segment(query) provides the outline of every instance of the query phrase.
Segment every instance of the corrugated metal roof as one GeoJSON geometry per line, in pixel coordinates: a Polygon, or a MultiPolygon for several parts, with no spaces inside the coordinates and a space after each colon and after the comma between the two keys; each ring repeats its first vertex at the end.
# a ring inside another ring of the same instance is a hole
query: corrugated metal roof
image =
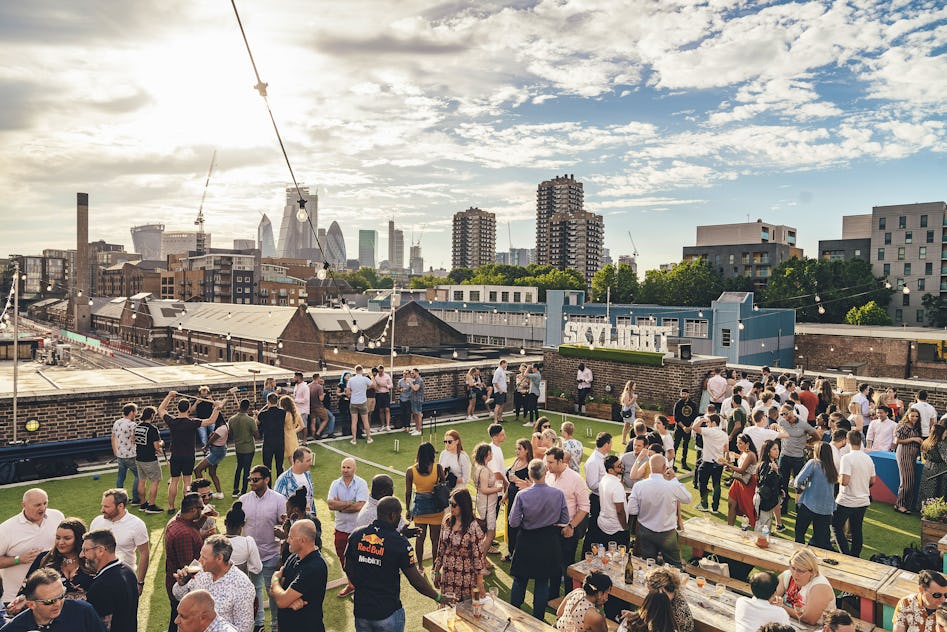
{"type": "Polygon", "coordinates": [[[350,330],[353,318],[360,329],[365,330],[388,318],[388,313],[382,312],[371,312],[360,310],[351,310],[351,317],[348,311],[340,309],[322,308],[309,308],[308,313],[320,331],[345,331],[350,330]]]}
{"type": "MultiPolygon", "coordinates": [[[[296,312],[296,307],[233,304],[225,303],[186,303],[186,312],[180,312],[172,318],[161,317],[161,325],[178,327],[179,322],[183,329],[199,332],[221,335],[231,334],[232,337],[275,343],[286,328],[296,312]]],[[[147,303],[154,318],[156,310],[155,300],[147,303]]],[[[160,324],[157,317],[154,324],[160,324]]],[[[172,301],[160,301],[165,304],[172,301]]],[[[181,307],[185,305],[177,302],[181,307]]]]}

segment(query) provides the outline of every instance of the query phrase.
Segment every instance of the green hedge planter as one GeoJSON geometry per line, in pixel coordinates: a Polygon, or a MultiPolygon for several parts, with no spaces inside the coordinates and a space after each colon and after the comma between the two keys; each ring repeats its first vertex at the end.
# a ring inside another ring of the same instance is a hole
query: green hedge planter
{"type": "Polygon", "coordinates": [[[619,363],[652,366],[663,366],[664,353],[599,348],[591,349],[585,346],[567,345],[560,345],[558,351],[561,356],[576,357],[599,360],[621,362],[619,363]]]}

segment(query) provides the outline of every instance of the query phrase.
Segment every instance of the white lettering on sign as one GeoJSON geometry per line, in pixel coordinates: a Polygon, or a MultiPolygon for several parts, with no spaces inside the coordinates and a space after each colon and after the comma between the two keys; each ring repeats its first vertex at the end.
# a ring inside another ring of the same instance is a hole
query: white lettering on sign
{"type": "Polygon", "coordinates": [[[630,325],[622,325],[611,327],[607,324],[595,323],[585,323],[567,322],[564,327],[563,338],[564,344],[584,345],[594,345],[594,347],[663,353],[667,353],[667,337],[675,332],[672,326],[630,325]]]}

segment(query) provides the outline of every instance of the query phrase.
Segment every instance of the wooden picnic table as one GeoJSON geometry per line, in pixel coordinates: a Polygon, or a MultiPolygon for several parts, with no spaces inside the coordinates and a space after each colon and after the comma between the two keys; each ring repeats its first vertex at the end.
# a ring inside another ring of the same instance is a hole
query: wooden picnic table
{"type": "MultiPolygon", "coordinates": [[[[696,517],[685,521],[683,530],[679,532],[679,541],[696,549],[712,553],[768,570],[779,572],[788,569],[790,556],[805,545],[773,536],[769,548],[756,547],[754,532],[748,532],[748,537],[738,528],[700,517],[696,517]]],[[[861,598],[860,618],[867,621],[875,621],[874,604],[877,600],[880,589],[897,570],[892,567],[862,559],[814,547],[809,547],[820,560],[835,560],[839,564],[833,565],[824,562],[819,565],[820,573],[826,577],[834,589],[850,593],[861,598]]]]}
{"type": "Polygon", "coordinates": [[[448,625],[448,616],[449,608],[441,608],[422,616],[422,627],[430,632],[499,632],[503,630],[507,632],[555,632],[555,628],[499,599],[495,603],[489,597],[484,600],[481,618],[474,617],[472,603],[468,600],[456,604],[456,620],[452,629],[448,625]]]}
{"type": "MultiPolygon", "coordinates": [[[[719,591],[717,586],[708,581],[703,589],[698,589],[695,579],[683,573],[688,579],[682,594],[689,606],[694,620],[696,630],[700,632],[731,632],[734,627],[736,601],[741,595],[725,587],[719,591]]],[[[583,560],[570,566],[568,570],[570,577],[581,583],[592,570],[604,571],[612,580],[611,595],[637,606],[641,605],[648,591],[644,584],[633,584],[629,585],[624,582],[624,564],[611,564],[603,569],[595,560],[590,564],[583,560]]],[[[797,630],[804,632],[815,632],[823,630],[821,625],[811,625],[794,621],[791,625],[797,630]]],[[[875,627],[860,621],[858,627],[859,632],[870,632],[875,627]]],[[[642,568],[646,566],[645,560],[634,558],[636,568],[642,568]]]]}

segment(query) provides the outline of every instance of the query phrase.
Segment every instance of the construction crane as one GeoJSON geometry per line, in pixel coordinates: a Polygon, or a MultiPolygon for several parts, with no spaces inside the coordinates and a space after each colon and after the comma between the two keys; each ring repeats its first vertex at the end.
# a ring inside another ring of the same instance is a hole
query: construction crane
{"type": "Polygon", "coordinates": [[[627,232],[627,233],[631,242],[631,244],[633,248],[633,255],[636,259],[637,258],[639,254],[636,244],[632,236],[631,230],[627,232]]]}
{"type": "Polygon", "coordinates": [[[197,217],[194,223],[198,228],[196,239],[196,250],[200,256],[206,253],[206,235],[204,229],[205,219],[203,213],[203,206],[211,177],[216,163],[216,150],[214,150],[205,182],[197,217]]]}

